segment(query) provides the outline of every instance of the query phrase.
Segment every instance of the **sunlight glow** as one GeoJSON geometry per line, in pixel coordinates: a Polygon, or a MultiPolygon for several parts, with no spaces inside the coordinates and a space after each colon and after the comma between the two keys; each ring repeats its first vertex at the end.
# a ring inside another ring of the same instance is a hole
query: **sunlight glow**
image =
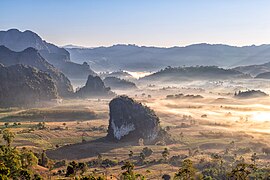
{"type": "Polygon", "coordinates": [[[138,79],[146,76],[152,74],[149,72],[137,72],[125,71],[130,74],[135,78],[138,79]]]}
{"type": "Polygon", "coordinates": [[[258,113],[254,113],[252,117],[253,120],[256,121],[269,121],[270,119],[270,112],[256,112],[258,113]]]}

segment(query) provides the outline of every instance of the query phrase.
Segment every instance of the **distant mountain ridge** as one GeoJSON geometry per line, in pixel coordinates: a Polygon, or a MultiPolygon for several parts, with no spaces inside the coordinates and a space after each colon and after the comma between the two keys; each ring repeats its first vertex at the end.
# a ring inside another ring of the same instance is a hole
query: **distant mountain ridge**
{"type": "Polygon", "coordinates": [[[85,61],[89,63],[93,69],[100,71],[116,71],[120,69],[132,71],[155,71],[168,66],[194,66],[198,65],[207,66],[216,66],[229,68],[233,67],[257,64],[262,64],[270,61],[270,45],[266,45],[254,46],[256,45],[239,47],[219,44],[196,44],[183,47],[174,47],[168,48],[150,47],[131,45],[116,45],[108,47],[86,48],[65,48],[70,54],[71,60],[75,62],[81,63],[85,61]]]}
{"type": "Polygon", "coordinates": [[[23,32],[16,29],[12,29],[5,31],[0,31],[0,44],[12,50],[17,52],[22,51],[30,47],[37,49],[40,55],[70,78],[84,78],[86,79],[89,74],[95,74],[90,68],[88,64],[78,64],[70,61],[70,55],[68,51],[63,48],[60,48],[54,44],[48,43],[44,40],[37,34],[31,31],[27,30],[23,32]]]}
{"type": "Polygon", "coordinates": [[[244,78],[250,78],[252,77],[248,75],[238,71],[231,69],[225,69],[214,66],[196,66],[192,67],[168,67],[150,75],[144,77],[139,80],[141,81],[145,81],[145,80],[149,81],[172,82],[182,81],[189,80],[223,80],[227,79],[244,78]]]}
{"type": "Polygon", "coordinates": [[[241,66],[234,68],[236,70],[247,74],[251,74],[252,76],[256,76],[260,74],[270,72],[270,62],[262,64],[248,65],[250,66],[241,66]]]}

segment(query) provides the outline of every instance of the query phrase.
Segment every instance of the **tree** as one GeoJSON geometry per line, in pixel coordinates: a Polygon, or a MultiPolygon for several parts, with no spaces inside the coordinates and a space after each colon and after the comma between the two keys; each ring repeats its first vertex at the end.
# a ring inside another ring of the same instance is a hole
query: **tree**
{"type": "Polygon", "coordinates": [[[17,147],[11,147],[10,145],[14,136],[13,132],[12,134],[7,128],[3,133],[3,138],[7,143],[7,145],[0,145],[0,179],[13,179],[28,180],[32,179],[32,172],[31,167],[37,163],[37,159],[33,153],[25,148],[24,148],[20,151],[15,148],[17,147]]]}
{"type": "Polygon", "coordinates": [[[164,174],[162,177],[163,180],[170,180],[171,178],[171,176],[167,174],[164,174]]]}
{"type": "Polygon", "coordinates": [[[129,156],[131,159],[133,156],[134,152],[132,151],[130,151],[129,156]]]}
{"type": "Polygon", "coordinates": [[[5,122],[4,125],[6,128],[10,125],[9,124],[8,122],[5,122]]]}
{"type": "Polygon", "coordinates": [[[78,163],[74,161],[72,161],[72,163],[71,161],[67,167],[66,173],[66,177],[67,177],[71,176],[76,175],[78,168],[78,163]]]}
{"type": "Polygon", "coordinates": [[[39,122],[36,127],[39,131],[40,130],[46,129],[45,122],[39,122]]]}
{"type": "Polygon", "coordinates": [[[251,160],[252,161],[255,166],[256,164],[256,160],[260,159],[259,158],[255,152],[253,155],[252,153],[251,160]]]}
{"type": "Polygon", "coordinates": [[[162,152],[162,156],[166,162],[166,160],[167,160],[170,153],[169,152],[167,148],[164,148],[164,151],[162,152]]]}
{"type": "Polygon", "coordinates": [[[195,176],[196,170],[193,166],[193,164],[191,160],[187,159],[185,161],[184,159],[182,166],[175,175],[174,178],[174,180],[188,180],[195,179],[195,176]]]}
{"type": "Polygon", "coordinates": [[[6,130],[3,130],[3,138],[6,142],[6,143],[9,148],[11,144],[12,143],[14,138],[15,138],[15,134],[8,129],[4,129],[6,130]]]}
{"type": "Polygon", "coordinates": [[[255,170],[255,166],[252,164],[240,163],[238,164],[237,164],[235,168],[233,168],[229,175],[230,177],[230,178],[238,180],[247,180],[249,175],[255,170]]]}
{"type": "Polygon", "coordinates": [[[142,153],[146,156],[144,157],[148,157],[152,155],[153,151],[151,148],[146,147],[144,149],[143,147],[142,153]]]}
{"type": "Polygon", "coordinates": [[[38,174],[34,174],[34,176],[33,180],[42,180],[43,178],[38,174]]]}
{"type": "Polygon", "coordinates": [[[139,156],[141,161],[143,162],[145,159],[145,155],[142,151],[139,156]]]}
{"type": "Polygon", "coordinates": [[[99,166],[101,166],[103,159],[102,154],[98,153],[97,160],[99,166]]]}
{"type": "Polygon", "coordinates": [[[45,150],[43,150],[40,156],[39,162],[39,166],[40,165],[44,167],[46,167],[48,164],[49,160],[46,154],[45,150]]]}
{"type": "Polygon", "coordinates": [[[87,167],[86,163],[80,162],[78,164],[78,170],[82,171],[81,172],[80,174],[82,175],[87,171],[87,167]]]}
{"type": "Polygon", "coordinates": [[[133,170],[134,170],[134,164],[128,161],[120,168],[123,170],[125,170],[122,174],[120,178],[122,180],[132,180],[139,179],[143,180],[145,179],[143,175],[135,173],[133,170]]]}
{"type": "Polygon", "coordinates": [[[25,169],[24,169],[20,171],[20,179],[23,180],[31,180],[31,172],[29,170],[25,169]]]}
{"type": "Polygon", "coordinates": [[[6,167],[4,163],[0,163],[0,179],[7,180],[8,180],[8,176],[10,175],[10,169],[6,167]]]}
{"type": "Polygon", "coordinates": [[[38,158],[34,155],[32,151],[29,151],[25,148],[23,148],[21,155],[21,157],[22,167],[27,169],[28,168],[32,167],[34,165],[38,164],[38,158]]]}

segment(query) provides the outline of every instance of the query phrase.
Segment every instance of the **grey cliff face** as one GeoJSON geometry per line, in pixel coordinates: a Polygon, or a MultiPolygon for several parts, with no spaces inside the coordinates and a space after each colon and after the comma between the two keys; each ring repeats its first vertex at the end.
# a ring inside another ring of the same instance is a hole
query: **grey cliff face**
{"type": "Polygon", "coordinates": [[[107,137],[110,139],[119,141],[123,139],[137,139],[142,138],[148,140],[155,140],[158,135],[160,130],[159,119],[156,115],[154,111],[147,107],[141,104],[126,96],[119,96],[112,100],[109,105],[110,111],[110,115],[108,133],[107,137]]]}
{"type": "Polygon", "coordinates": [[[81,88],[76,92],[76,96],[79,97],[83,98],[90,97],[110,97],[115,95],[110,89],[109,87],[105,87],[104,83],[101,79],[100,77],[96,76],[89,75],[86,83],[84,87],[81,88]]]}

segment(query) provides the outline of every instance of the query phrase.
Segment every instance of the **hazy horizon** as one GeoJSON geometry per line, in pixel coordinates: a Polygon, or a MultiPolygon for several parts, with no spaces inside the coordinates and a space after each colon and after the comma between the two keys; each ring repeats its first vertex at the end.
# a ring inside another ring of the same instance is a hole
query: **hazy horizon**
{"type": "Polygon", "coordinates": [[[4,0],[0,2],[0,29],[7,30],[7,29],[16,28],[23,31],[27,29],[36,32],[44,39],[60,46],[71,44],[80,46],[89,47],[109,46],[117,44],[135,44],[141,46],[170,47],[202,43],[215,44],[223,44],[235,46],[244,46],[266,44],[270,44],[270,27],[269,23],[270,17],[268,9],[270,2],[265,0],[261,1],[244,0],[234,1],[230,0],[226,1],[217,1],[207,0],[202,2],[197,0],[187,1],[170,1],[154,0],[144,1],[140,0],[136,1],[128,1],[118,0],[113,2],[104,0],[96,1],[80,1],[62,0],[54,1],[50,0],[46,1],[37,1],[29,0],[21,1],[17,0],[11,1],[4,0]]]}

